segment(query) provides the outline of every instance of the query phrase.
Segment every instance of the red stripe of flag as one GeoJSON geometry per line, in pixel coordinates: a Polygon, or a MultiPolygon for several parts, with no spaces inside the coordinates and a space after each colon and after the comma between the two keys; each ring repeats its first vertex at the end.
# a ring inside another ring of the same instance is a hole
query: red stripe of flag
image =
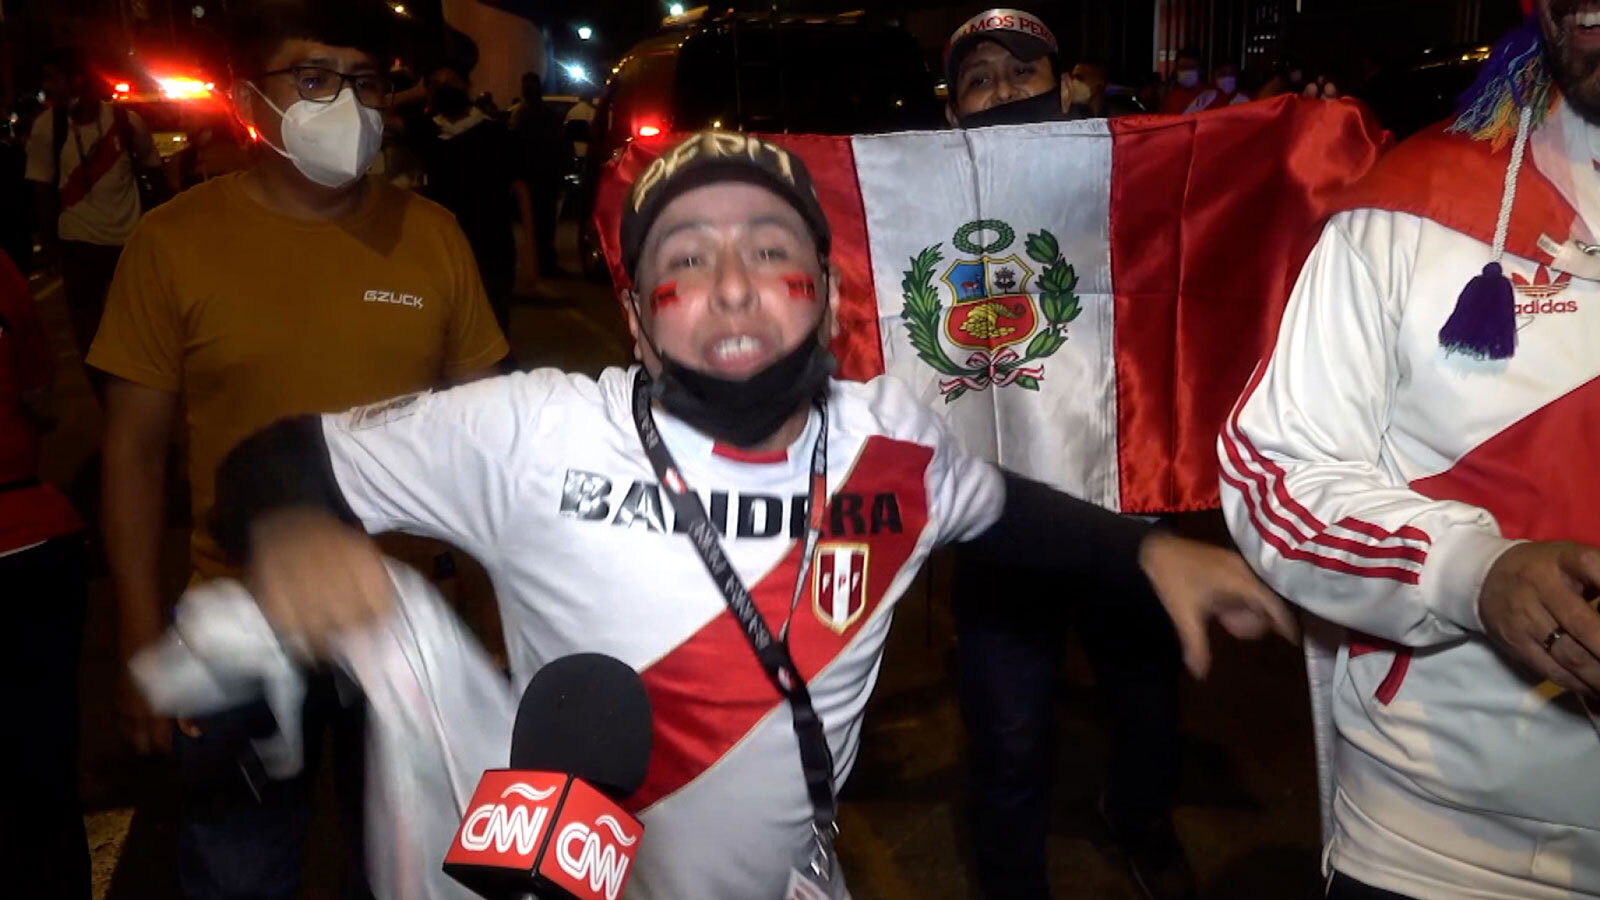
{"type": "Polygon", "coordinates": [[[1214,508],[1218,504],[1216,438],[1255,361],[1271,349],[1289,292],[1320,232],[1319,223],[1335,210],[1342,194],[1373,167],[1388,137],[1361,105],[1343,101],[1311,103],[1287,98],[1229,107],[1197,117],[1136,116],[1113,119],[1109,230],[1117,404],[1117,455],[1120,507],[1126,513],[1214,508]],[[1255,163],[1241,167],[1238,154],[1247,146],[1255,163]]]}

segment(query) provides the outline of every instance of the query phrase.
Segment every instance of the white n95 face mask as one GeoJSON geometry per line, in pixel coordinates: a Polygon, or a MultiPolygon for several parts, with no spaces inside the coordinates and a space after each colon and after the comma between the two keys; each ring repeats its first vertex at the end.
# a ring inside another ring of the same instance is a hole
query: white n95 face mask
{"type": "Polygon", "coordinates": [[[301,99],[282,111],[262,92],[252,84],[252,88],[281,116],[284,147],[279,148],[263,140],[272,149],[291,161],[302,174],[315,183],[329,187],[344,187],[364,175],[374,160],[381,146],[383,131],[383,117],[381,111],[359,104],[352,88],[345,87],[335,99],[325,103],[301,99]]]}
{"type": "Polygon", "coordinates": [[[1070,79],[1069,100],[1071,105],[1086,105],[1092,100],[1092,91],[1090,85],[1086,82],[1074,78],[1070,79]]]}

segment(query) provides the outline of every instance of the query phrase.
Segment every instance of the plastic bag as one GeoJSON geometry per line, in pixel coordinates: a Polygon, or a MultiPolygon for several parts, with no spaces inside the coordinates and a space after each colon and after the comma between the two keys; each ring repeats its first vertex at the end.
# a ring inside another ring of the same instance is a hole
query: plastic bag
{"type": "MultiPolygon", "coordinates": [[[[428,580],[407,566],[388,561],[395,588],[395,612],[383,626],[339,638],[330,649],[332,657],[364,691],[367,704],[366,852],[370,887],[380,900],[467,900],[476,896],[443,874],[440,866],[482,771],[507,766],[516,701],[514,691],[428,580]]],[[[282,644],[241,584],[221,579],[190,589],[180,601],[174,626],[160,643],[140,653],[131,664],[134,677],[155,712],[174,717],[199,717],[265,698],[279,724],[279,734],[252,744],[269,776],[291,778],[303,767],[300,719],[304,694],[303,650],[282,644]]]]}

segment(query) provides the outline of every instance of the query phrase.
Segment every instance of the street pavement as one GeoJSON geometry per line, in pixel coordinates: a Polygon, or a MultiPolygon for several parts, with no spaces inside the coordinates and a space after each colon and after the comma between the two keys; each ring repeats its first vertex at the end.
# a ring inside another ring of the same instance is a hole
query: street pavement
{"type": "MultiPolygon", "coordinates": [[[[1184,684],[1183,785],[1175,821],[1200,877],[1206,900],[1288,900],[1318,896],[1316,795],[1305,681],[1297,649],[1277,643],[1221,646],[1209,682],[1184,684]]],[[[840,847],[857,900],[962,900],[978,897],[971,883],[968,833],[963,822],[964,738],[953,688],[954,630],[947,603],[948,561],[938,558],[902,601],[864,729],[862,752],[845,793],[840,847]]],[[[176,812],[167,762],[134,757],[118,739],[111,690],[116,669],[109,581],[100,571],[93,581],[82,669],[83,791],[95,870],[95,900],[175,897],[176,812]]],[[[1056,897],[1138,900],[1094,813],[1108,750],[1089,670],[1074,647],[1063,668],[1056,712],[1059,725],[1050,872],[1056,897]]],[[[610,288],[574,277],[546,279],[533,286],[523,277],[524,297],[514,309],[510,339],[521,366],[552,366],[591,373],[630,360],[629,342],[610,288]]],[[[44,478],[64,486],[81,502],[94,495],[100,418],[68,331],[58,278],[34,278],[34,294],[58,350],[57,397],[62,425],[47,439],[44,478]]],[[[303,900],[338,898],[339,835],[326,776],[309,845],[303,900]]],[[[163,547],[168,590],[176,597],[186,578],[187,519],[182,497],[174,495],[163,547]]],[[[574,267],[570,224],[561,242],[569,269],[574,267]]]]}

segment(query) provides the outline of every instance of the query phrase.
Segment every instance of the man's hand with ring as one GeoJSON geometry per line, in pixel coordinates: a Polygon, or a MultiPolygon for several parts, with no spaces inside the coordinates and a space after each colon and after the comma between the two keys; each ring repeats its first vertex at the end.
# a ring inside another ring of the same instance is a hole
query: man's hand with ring
{"type": "Polygon", "coordinates": [[[1487,632],[1497,645],[1533,671],[1561,687],[1585,695],[1600,696],[1600,616],[1585,598],[1600,590],[1600,548],[1569,542],[1537,542],[1517,545],[1506,551],[1491,567],[1480,592],[1479,611],[1487,632]]]}

